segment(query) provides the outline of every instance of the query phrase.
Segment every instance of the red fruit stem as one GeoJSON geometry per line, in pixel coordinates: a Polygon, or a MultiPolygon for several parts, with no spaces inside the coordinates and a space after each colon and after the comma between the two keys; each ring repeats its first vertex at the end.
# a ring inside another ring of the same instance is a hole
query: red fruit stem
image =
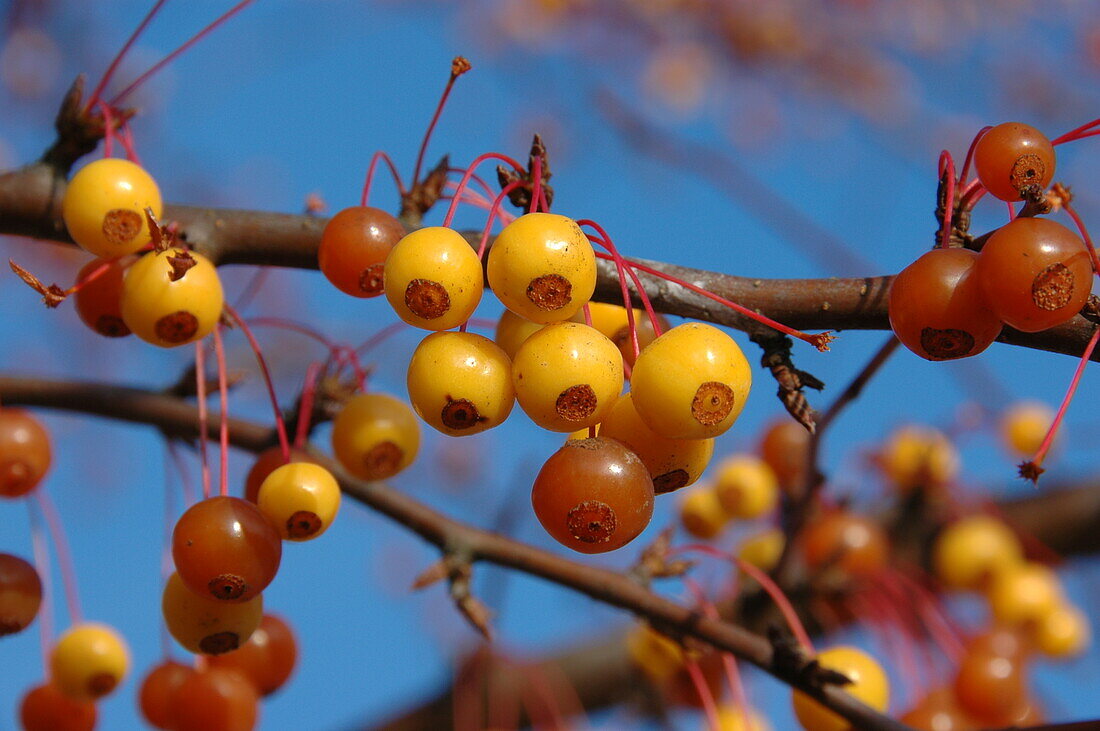
{"type": "Polygon", "coordinates": [[[290,448],[285,425],[267,364],[260,347],[246,321],[230,306],[226,303],[225,311],[240,327],[247,339],[256,359],[265,383],[273,410],[280,447],[285,461],[290,461],[290,448]]]}
{"type": "Polygon", "coordinates": [[[403,196],[407,193],[395,164],[385,151],[380,150],[375,152],[369,165],[360,201],[360,206],[367,206],[373,179],[376,167],[379,160],[384,160],[390,170],[399,193],[403,196]]]}
{"type": "Polygon", "coordinates": [[[707,719],[709,730],[714,731],[721,731],[721,727],[716,704],[714,697],[703,673],[697,661],[685,655],[684,665],[699,696],[703,706],[704,713],[707,719]]]}
{"type": "Polygon", "coordinates": [[[104,120],[104,158],[111,158],[113,151],[113,145],[116,133],[111,108],[104,102],[100,101],[97,105],[100,109],[104,120]]]}
{"type": "Polygon", "coordinates": [[[335,350],[338,346],[331,340],[309,325],[289,319],[273,317],[258,317],[249,319],[249,324],[254,327],[274,327],[284,329],[304,335],[313,339],[325,346],[330,351],[335,350]]]}
{"type": "Polygon", "coordinates": [[[52,575],[48,549],[41,520],[35,509],[34,502],[28,499],[26,503],[28,509],[34,566],[42,584],[42,599],[38,616],[39,630],[39,640],[44,669],[47,673],[50,667],[49,658],[54,632],[53,599],[52,592],[52,575]]]}
{"type": "Polygon", "coordinates": [[[957,182],[954,161],[949,151],[944,150],[940,152],[939,165],[939,177],[941,181],[946,177],[946,187],[943,222],[940,247],[946,248],[950,240],[957,182]]]}
{"type": "Polygon", "coordinates": [[[452,64],[452,70],[428,127],[422,139],[416,160],[411,185],[415,187],[418,183],[423,161],[430,138],[437,124],[450,93],[457,79],[464,71],[455,74],[455,66],[452,64]]]}
{"type": "Polygon", "coordinates": [[[525,172],[518,162],[507,156],[497,153],[488,152],[479,156],[470,164],[456,188],[442,225],[446,227],[450,227],[456,212],[459,203],[471,177],[482,162],[493,159],[503,162],[513,167],[515,171],[521,175],[525,172]]]}
{"type": "Polygon", "coordinates": [[[244,288],[235,301],[234,306],[238,311],[242,311],[248,306],[264,287],[273,269],[270,267],[260,267],[253,274],[244,288]]]}
{"type": "MultiPolygon", "coordinates": [[[[640,346],[628,284],[624,272],[625,268],[621,257],[616,257],[609,254],[602,256],[597,253],[597,258],[604,258],[612,260],[616,267],[626,314],[633,352],[636,360],[640,354],[640,346]]],[[[598,240],[597,236],[587,235],[590,241],[598,240]]]]}
{"type": "Polygon", "coordinates": [[[860,609],[854,610],[855,615],[863,617],[870,633],[879,649],[889,662],[903,673],[902,677],[914,685],[923,686],[924,683],[917,673],[917,669],[903,650],[903,638],[899,636],[906,633],[896,614],[882,596],[868,591],[859,597],[855,597],[850,601],[860,609]]]}
{"type": "Polygon", "coordinates": [[[1057,145],[1077,140],[1086,136],[1090,136],[1100,131],[1091,129],[1100,126],[1100,119],[1096,119],[1064,134],[1051,141],[1051,145],[1057,145]]]}
{"type": "Polygon", "coordinates": [[[978,179],[975,179],[964,187],[959,197],[958,207],[962,210],[969,210],[988,192],[978,179]]]}
{"type": "Polygon", "coordinates": [[[141,166],[141,161],[136,151],[136,147],[131,127],[128,122],[123,122],[121,129],[120,142],[125,152],[127,159],[137,165],[141,166]]]}
{"type": "Polygon", "coordinates": [[[531,173],[532,175],[532,192],[529,212],[536,212],[542,204],[542,210],[546,210],[545,205],[545,201],[542,196],[542,187],[541,183],[542,171],[542,162],[541,155],[536,155],[533,160],[531,173]]]}
{"type": "Polygon", "coordinates": [[[962,657],[964,647],[959,630],[952,623],[945,612],[938,598],[919,581],[909,576],[903,571],[894,571],[893,576],[898,583],[906,587],[915,598],[915,603],[924,625],[936,646],[948,659],[954,668],[962,657]]]}
{"type": "Polygon", "coordinates": [[[195,35],[142,74],[109,102],[112,106],[116,107],[131,93],[152,76],[211,32],[227,21],[255,0],[243,0],[209,24],[195,35]]]}
{"type": "Polygon", "coordinates": [[[962,184],[966,180],[969,173],[970,167],[973,161],[977,143],[986,132],[993,127],[988,125],[981,128],[974,137],[971,142],[964,160],[964,163],[957,179],[962,184]]]}
{"type": "Polygon", "coordinates": [[[308,438],[315,397],[317,380],[321,369],[321,363],[314,362],[309,365],[306,373],[305,382],[299,403],[297,430],[294,444],[295,448],[302,448],[308,438]]]}
{"type": "Polygon", "coordinates": [[[503,202],[507,195],[523,183],[517,180],[510,183],[503,187],[499,194],[492,201],[486,223],[483,229],[482,235],[477,252],[478,260],[483,260],[488,246],[488,242],[491,232],[493,224],[497,216],[503,212],[502,206],[503,202]]]}
{"type": "Polygon", "coordinates": [[[110,64],[100,81],[89,96],[85,111],[91,110],[100,100],[101,94],[113,76],[124,57],[145,29],[167,0],[158,0],[133,32],[110,64]]]}
{"type": "Polygon", "coordinates": [[[389,324],[371,336],[359,346],[352,351],[358,355],[364,354],[394,335],[410,327],[402,321],[389,324]]]}
{"type": "Polygon", "coordinates": [[[98,278],[109,269],[112,262],[105,259],[99,266],[82,279],[75,282],[73,286],[64,291],[65,296],[72,295],[80,291],[84,286],[98,278]]]}
{"type": "MultiPolygon", "coordinates": [[[[480,176],[475,174],[471,176],[471,181],[477,184],[481,187],[486,201],[491,200],[495,195],[493,188],[480,176]]],[[[456,167],[448,167],[448,174],[465,174],[465,169],[456,167]]]]}
{"type": "Polygon", "coordinates": [[[1009,221],[1010,222],[1014,221],[1016,217],[1016,211],[1014,206],[1012,202],[1005,202],[1008,209],[1009,221]]]}
{"type": "Polygon", "coordinates": [[[541,210],[548,212],[550,209],[545,189],[540,191],[539,198],[540,202],[541,210]]]}
{"type": "Polygon", "coordinates": [[[528,681],[520,686],[525,695],[524,705],[528,710],[528,715],[532,722],[532,728],[544,727],[542,716],[550,722],[544,726],[553,729],[567,729],[571,727],[565,720],[560,710],[556,696],[547,677],[537,665],[533,663],[529,664],[519,663],[516,668],[528,681]],[[535,693],[540,704],[532,703],[526,692],[528,688],[535,693]],[[545,714],[535,714],[534,710],[539,704],[544,708],[545,714]]]}
{"type": "MultiPolygon", "coordinates": [[[[660,322],[652,306],[647,292],[628,261],[621,256],[607,232],[597,223],[588,219],[583,219],[577,224],[587,225],[596,230],[602,239],[599,243],[622,263],[635,286],[656,336],[660,336],[662,332],[660,322]]],[[[628,300],[623,303],[628,312],[632,310],[632,303],[628,300]]]]}
{"type": "Polygon", "coordinates": [[[1086,365],[1089,361],[1100,337],[1100,327],[1097,327],[1089,341],[1078,364],[1068,389],[1061,403],[1055,418],[1031,463],[1036,467],[1040,467],[1048,452],[1081,379],[1086,365]]]}
{"type": "Polygon", "coordinates": [[[176,441],[171,440],[167,440],[168,453],[181,480],[183,491],[183,497],[185,506],[192,506],[196,501],[193,486],[190,479],[186,464],[179,452],[176,441]]]}
{"type": "Polygon", "coordinates": [[[1069,202],[1063,202],[1062,207],[1075,223],[1087,248],[1092,261],[1094,273],[1100,276],[1100,261],[1088,231],[1083,221],[1069,202]]]}
{"type": "Polygon", "coordinates": [[[829,350],[828,344],[835,336],[830,335],[828,331],[811,335],[784,325],[763,315],[708,291],[703,288],[680,279],[667,273],[630,260],[625,260],[625,264],[632,268],[674,283],[692,291],[791,337],[804,341],[812,345],[820,351],[825,351],[829,350]]]}
{"type": "Polygon", "coordinates": [[[229,423],[227,370],[223,339],[221,332],[222,327],[219,325],[214,328],[214,344],[217,363],[220,410],[220,428],[219,432],[220,444],[220,494],[224,497],[228,496],[228,487],[229,423]]]}
{"type": "Polygon", "coordinates": [[[583,315],[585,324],[590,327],[592,326],[592,318],[590,304],[586,303],[582,308],[583,315]]]}
{"type": "Polygon", "coordinates": [[[80,604],[76,573],[71,548],[59,514],[53,501],[45,489],[40,488],[32,491],[42,513],[58,559],[70,622],[76,624],[84,621],[80,604]]]}
{"type": "Polygon", "coordinates": [[[199,432],[200,454],[202,474],[202,493],[203,499],[211,498],[211,479],[209,465],[207,443],[208,425],[206,377],[205,368],[205,353],[203,343],[201,339],[195,343],[195,357],[196,393],[200,425],[199,432]]]}
{"type": "MultiPolygon", "coordinates": [[[[748,713],[748,699],[736,663],[736,659],[731,652],[722,652],[721,657],[732,700],[740,715],[743,728],[749,731],[752,727],[751,720],[748,713]]],[[[721,616],[713,602],[709,600],[699,583],[689,576],[684,576],[685,584],[694,596],[696,604],[700,606],[707,617],[721,621],[721,616]]]]}

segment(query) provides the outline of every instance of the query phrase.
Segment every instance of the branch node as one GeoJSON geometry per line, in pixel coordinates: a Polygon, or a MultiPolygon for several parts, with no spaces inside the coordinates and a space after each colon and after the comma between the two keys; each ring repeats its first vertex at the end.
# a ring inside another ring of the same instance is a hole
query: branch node
{"type": "Polygon", "coordinates": [[[536,158],[541,159],[541,171],[540,186],[545,197],[548,209],[552,204],[554,195],[553,187],[548,183],[552,175],[548,160],[547,149],[540,135],[535,133],[529,155],[528,167],[522,176],[511,169],[503,166],[497,166],[497,173],[498,181],[502,189],[511,184],[517,182],[521,183],[510,192],[508,196],[510,202],[516,207],[522,210],[528,210],[531,206],[534,180],[533,173],[536,158]]]}

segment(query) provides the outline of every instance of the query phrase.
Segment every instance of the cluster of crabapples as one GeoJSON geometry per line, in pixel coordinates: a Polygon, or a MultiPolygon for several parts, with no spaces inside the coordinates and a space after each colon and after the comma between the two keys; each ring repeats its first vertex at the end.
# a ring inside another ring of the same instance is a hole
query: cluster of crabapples
{"type": "MultiPolygon", "coordinates": [[[[1024,332],[1038,332],[1065,323],[1080,311],[1090,295],[1094,264],[1082,237],[1055,221],[1035,216],[1019,216],[992,232],[979,251],[948,246],[949,238],[905,268],[894,280],[890,289],[889,314],[891,325],[899,340],[915,353],[929,360],[945,360],[973,356],[985,350],[999,335],[1004,324],[1024,332]]],[[[1010,203],[1041,196],[1055,172],[1055,148],[1037,129],[1021,123],[1006,123],[990,128],[974,143],[973,158],[978,180],[990,195],[1010,203]]]]}
{"type": "MultiPolygon", "coordinates": [[[[498,235],[483,270],[481,260],[463,236],[448,227],[427,227],[405,235],[401,225],[387,213],[366,206],[339,211],[325,227],[319,250],[319,266],[328,279],[342,291],[360,297],[384,296],[404,323],[433,332],[418,344],[407,368],[409,401],[419,418],[447,436],[470,436],[503,423],[517,402],[534,423],[550,431],[575,434],[544,465],[533,486],[532,501],[538,518],[552,538],[580,552],[599,553],[622,547],[645,529],[652,515],[654,495],[675,490],[698,480],[712,455],[714,438],[728,429],[742,410],[752,376],[742,351],[728,335],[711,326],[692,322],[658,334],[659,321],[641,325],[641,315],[621,307],[589,302],[596,283],[596,258],[589,240],[575,220],[554,213],[527,213],[508,224],[498,235]],[[493,339],[455,329],[468,321],[481,301],[485,281],[506,308],[493,339]],[[629,324],[636,316],[640,353],[636,358],[629,324]],[[626,369],[631,373],[631,391],[623,393],[626,369]]],[[[416,450],[415,422],[400,415],[400,403],[381,394],[365,394],[350,402],[334,423],[333,444],[337,458],[352,473],[371,480],[392,476],[410,462],[416,450]]]]}

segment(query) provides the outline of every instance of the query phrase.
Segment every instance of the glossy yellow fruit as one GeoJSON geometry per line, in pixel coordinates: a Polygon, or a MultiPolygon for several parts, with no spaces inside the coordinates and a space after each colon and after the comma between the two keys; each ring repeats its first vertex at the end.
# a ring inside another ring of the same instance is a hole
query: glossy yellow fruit
{"type": "MultiPolygon", "coordinates": [[[[886,711],[889,701],[889,682],[883,669],[871,656],[856,648],[841,646],[822,651],[816,658],[821,666],[844,673],[853,683],[843,686],[843,690],[877,711],[886,711]]],[[[807,731],[852,731],[853,726],[846,720],[807,695],[797,690],[793,692],[793,705],[795,714],[802,727],[807,731]]]]}
{"type": "Polygon", "coordinates": [[[569,319],[592,297],[596,278],[596,259],[591,244],[574,220],[557,214],[543,213],[530,213],[518,217],[501,231],[489,252],[486,271],[490,287],[507,308],[527,320],[538,323],[558,322],[569,319]]]}
{"type": "Polygon", "coordinates": [[[387,299],[400,318],[408,324],[428,330],[439,331],[451,329],[460,325],[470,318],[481,300],[484,278],[481,262],[472,247],[459,233],[447,227],[426,227],[405,235],[390,252],[384,264],[384,288],[387,299]]]}
{"type": "MultiPolygon", "coordinates": [[[[614,342],[622,354],[625,363],[632,368],[636,359],[633,348],[626,308],[620,305],[598,302],[588,302],[592,322],[591,325],[614,342]]],[[[644,310],[633,308],[634,323],[638,334],[639,348],[644,349],[657,337],[650,319],[644,310]]],[[[585,323],[583,308],[569,319],[574,322],[585,323]]],[[[663,323],[663,330],[667,328],[667,323],[663,323]]],[[[663,322],[663,317],[657,316],[663,322]]]]}
{"type": "Polygon", "coordinates": [[[121,683],[128,671],[130,660],[128,648],[122,637],[111,627],[101,623],[85,622],[74,626],[64,633],[51,652],[50,661],[51,682],[65,695],[75,700],[94,700],[110,693],[121,683]]]}
{"type": "Polygon", "coordinates": [[[897,489],[906,490],[920,487],[935,488],[949,484],[957,476],[959,468],[959,457],[956,448],[944,434],[932,428],[914,425],[901,427],[893,433],[879,456],[879,465],[887,478],[897,489]]]}
{"type": "Polygon", "coordinates": [[[1019,625],[1027,623],[1038,623],[1048,614],[1063,603],[1061,584],[1055,573],[1045,566],[1035,563],[1022,563],[994,575],[986,594],[992,616],[1000,623],[1007,625],[1019,625]]]}
{"type": "Polygon", "coordinates": [[[682,526],[690,535],[703,540],[709,540],[720,534],[728,524],[729,519],[712,488],[708,486],[701,486],[685,493],[680,503],[680,521],[682,526]]]}
{"type": "Polygon", "coordinates": [[[737,554],[742,560],[764,571],[771,571],[777,564],[785,547],[786,539],[782,530],[773,527],[748,537],[740,544],[737,554]]]}
{"type": "Polygon", "coordinates": [[[639,356],[632,374],[632,390],[635,408],[648,425],[656,432],[670,438],[699,439],[716,437],[729,429],[742,411],[751,387],[751,369],[741,350],[731,338],[719,329],[702,323],[686,323],[670,330],[650,344],[639,356]]]}
{"type": "Polygon", "coordinates": [[[407,372],[407,385],[411,402],[418,415],[435,429],[451,436],[464,436],[478,433],[503,423],[513,408],[515,398],[511,364],[505,352],[491,340],[477,334],[458,332],[442,332],[429,334],[418,346],[410,360],[407,372]]]}
{"type": "Polygon", "coordinates": [[[667,636],[656,631],[646,624],[638,624],[629,631],[626,640],[627,651],[633,663],[655,684],[661,684],[670,679],[684,666],[685,652],[682,646],[667,636]]]}
{"type": "Polygon", "coordinates": [[[768,464],[758,457],[748,454],[739,454],[726,459],[719,466],[714,479],[715,491],[724,508],[730,516],[742,519],[755,519],[773,511],[778,503],[779,493],[778,481],[774,472],[768,464]]]}
{"type": "Polygon", "coordinates": [[[687,440],[670,439],[657,434],[641,419],[633,405],[630,392],[621,396],[599,426],[599,434],[620,441],[628,447],[640,458],[652,477],[656,494],[667,493],[695,483],[706,469],[713,453],[713,439],[687,440]]]}
{"type": "Polygon", "coordinates": [[[772,727],[765,717],[754,709],[744,709],[729,702],[718,705],[718,725],[716,731],[771,731],[772,727]]]}
{"type": "Polygon", "coordinates": [[[91,162],[76,173],[69,182],[62,203],[62,215],[70,235],[78,245],[97,256],[112,258],[135,252],[151,241],[145,213],[145,207],[151,208],[155,217],[162,216],[162,201],[156,182],[144,169],[125,159],[105,158],[91,162]]]}
{"type": "Polygon", "coordinates": [[[339,484],[329,471],[319,465],[307,462],[292,462],[274,469],[262,483],[257,500],[258,507],[279,531],[283,540],[304,541],[318,537],[330,527],[340,507],[341,495],[339,484]]]}
{"type": "Polygon", "coordinates": [[[993,576],[1020,564],[1023,560],[1022,548],[1018,539],[1011,529],[1000,520],[986,515],[974,515],[959,520],[945,527],[936,538],[933,548],[933,563],[936,575],[946,586],[958,589],[978,589],[987,584],[993,576]]]}
{"type": "Polygon", "coordinates": [[[174,347],[198,341],[213,330],[222,314],[224,294],[216,269],[210,261],[200,254],[180,249],[170,249],[162,253],[151,252],[144,255],[126,271],[120,302],[121,315],[127,327],[142,340],[163,347],[174,347]],[[179,276],[178,272],[192,261],[194,263],[179,276]]]}
{"type": "Polygon", "coordinates": [[[512,373],[516,396],[525,413],[538,425],[548,430],[567,433],[601,422],[616,403],[622,391],[623,381],[622,357],[613,343],[593,328],[575,323],[563,322],[547,326],[531,336],[522,344],[512,364],[512,373]]]}
{"type": "Polygon", "coordinates": [[[1000,426],[1003,441],[1010,452],[1021,458],[1031,458],[1039,449],[1056,415],[1055,411],[1043,402],[1025,401],[1014,404],[1002,415],[1000,426]]]}
{"type": "Polygon", "coordinates": [[[235,650],[244,645],[259,626],[263,615],[263,599],[259,594],[245,602],[226,602],[192,592],[174,571],[167,582],[162,595],[162,612],[167,629],[180,645],[190,652],[198,654],[217,655],[235,650]]]}
{"type": "Polygon", "coordinates": [[[1091,631],[1087,615],[1078,608],[1068,604],[1061,604],[1040,618],[1034,629],[1034,639],[1037,649],[1045,655],[1056,658],[1064,658],[1081,654],[1088,648],[1091,638],[1091,631]]]}
{"type": "Polygon", "coordinates": [[[541,329],[544,325],[526,320],[505,308],[497,324],[494,336],[494,341],[508,356],[510,360],[514,359],[519,348],[528,337],[541,329]]]}
{"type": "Polygon", "coordinates": [[[334,454],[344,469],[358,478],[368,480],[383,480],[394,476],[409,466],[417,456],[420,440],[419,424],[414,413],[406,403],[388,394],[372,392],[357,395],[346,402],[334,420],[331,438],[334,454]]]}

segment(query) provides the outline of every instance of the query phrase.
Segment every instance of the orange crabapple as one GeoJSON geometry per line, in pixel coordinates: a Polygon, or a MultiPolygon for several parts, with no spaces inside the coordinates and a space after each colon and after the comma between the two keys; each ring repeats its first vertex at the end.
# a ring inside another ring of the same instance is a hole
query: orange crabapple
{"type": "Polygon", "coordinates": [[[1035,401],[1021,401],[1012,405],[1002,414],[999,425],[1002,440],[1008,450],[1022,458],[1029,458],[1037,452],[1055,418],[1055,411],[1044,403],[1035,401]]]}
{"type": "Polygon", "coordinates": [[[622,547],[638,536],[648,525],[652,517],[654,497],[652,481],[640,459],[622,444],[612,439],[596,437],[568,441],[546,461],[535,480],[532,491],[532,503],[536,516],[546,531],[558,542],[581,553],[603,553],[622,547]]]}
{"type": "Polygon", "coordinates": [[[97,711],[95,703],[89,700],[76,700],[64,694],[53,683],[45,683],[30,690],[23,696],[18,714],[23,731],[94,731],[97,720],[97,711]]]}
{"type": "Polygon", "coordinates": [[[490,288],[507,308],[527,320],[538,323],[558,322],[569,319],[589,301],[594,291],[597,271],[595,254],[586,236],[574,220],[557,214],[535,212],[520,216],[507,225],[497,236],[487,258],[486,273],[490,288]]]}
{"type": "Polygon", "coordinates": [[[800,535],[802,551],[807,564],[813,570],[836,570],[850,578],[866,578],[885,568],[889,558],[889,539],[878,523],[864,516],[842,509],[831,509],[809,522],[800,535]]]}
{"type": "Polygon", "coordinates": [[[331,440],[334,454],[343,468],[356,477],[366,480],[380,480],[392,477],[407,468],[414,460],[419,450],[420,430],[415,413],[406,403],[388,394],[371,392],[355,395],[345,403],[334,419],[331,440]]]}
{"type": "Polygon", "coordinates": [[[703,485],[693,490],[685,491],[679,503],[679,514],[681,526],[693,537],[704,540],[710,540],[721,534],[730,521],[712,487],[703,485]]]}
{"type": "Polygon", "coordinates": [[[978,139],[974,149],[974,162],[977,175],[982,184],[990,194],[1004,201],[1012,202],[1021,200],[1029,189],[1039,193],[1048,186],[1053,178],[1056,161],[1055,150],[1049,139],[1034,127],[1023,123],[1010,122],[997,125],[989,129],[978,139]]]}
{"type": "Polygon", "coordinates": [[[611,341],[593,328],[578,323],[562,322],[550,324],[529,337],[520,347],[512,364],[512,376],[516,397],[525,413],[538,425],[551,431],[568,432],[600,423],[616,404],[622,391],[624,381],[621,354],[611,341]]]}
{"type": "Polygon", "coordinates": [[[20,632],[33,622],[38,613],[42,601],[43,589],[40,577],[32,565],[20,557],[0,552],[0,637],[20,632]]]}
{"type": "Polygon", "coordinates": [[[272,471],[264,481],[258,495],[257,506],[278,530],[284,540],[305,541],[319,537],[330,527],[340,507],[341,497],[340,487],[333,475],[325,468],[310,462],[291,462],[272,471]]]}
{"type": "Polygon", "coordinates": [[[268,696],[283,686],[292,674],[297,660],[297,645],[292,628],[277,615],[265,614],[258,627],[241,647],[231,652],[208,658],[208,666],[235,669],[249,678],[262,696],[268,696]]]}
{"type": "Polygon", "coordinates": [[[139,707],[146,722],[157,729],[170,729],[172,720],[169,715],[168,706],[170,698],[187,677],[196,671],[192,667],[170,659],[155,665],[143,679],[139,692],[139,707]]]}
{"type": "Polygon", "coordinates": [[[509,310],[505,309],[501,315],[496,326],[493,340],[508,356],[510,360],[514,359],[521,345],[530,336],[542,328],[543,324],[528,321],[509,310]]]}
{"type": "Polygon", "coordinates": [[[50,652],[50,681],[65,695],[75,700],[94,700],[110,693],[120,684],[128,672],[130,661],[129,651],[124,640],[113,628],[101,623],[86,622],[74,625],[61,636],[50,652]]]}
{"type": "Polygon", "coordinates": [[[939,488],[949,484],[956,478],[959,470],[959,458],[957,450],[948,437],[938,430],[918,425],[907,425],[893,431],[875,460],[884,475],[898,490],[906,491],[918,488],[939,488]]]}
{"type": "Polygon", "coordinates": [[[179,577],[190,590],[202,596],[224,601],[245,602],[260,594],[274,578],[281,560],[282,544],[280,533],[256,505],[240,498],[217,496],[200,501],[185,511],[175,525],[172,538],[172,554],[179,577]]]}
{"type": "Polygon", "coordinates": [[[319,269],[330,282],[344,293],[361,298],[376,297],[384,292],[384,264],[391,250],[406,234],[405,228],[394,216],[383,210],[368,206],[353,206],[340,211],[331,218],[322,232],[318,250],[319,269]]]}
{"type": "Polygon", "coordinates": [[[651,343],[639,356],[632,372],[632,390],[635,408],[648,425],[656,432],[670,438],[697,439],[716,437],[729,429],[740,414],[750,391],[752,377],[750,367],[741,350],[732,338],[717,328],[701,323],[685,323],[666,332],[651,343]]]}
{"type": "Polygon", "coordinates": [[[0,407],[0,498],[16,498],[27,494],[39,484],[49,469],[51,462],[52,452],[49,434],[43,425],[29,412],[23,409],[8,407],[0,407]]]}
{"type": "Polygon", "coordinates": [[[691,440],[670,439],[657,434],[641,419],[633,405],[631,393],[627,392],[621,396],[599,425],[598,434],[621,441],[640,458],[652,477],[655,494],[663,494],[694,484],[700,477],[709,463],[714,449],[713,439],[691,440]]]}
{"type": "MultiPolygon", "coordinates": [[[[852,682],[842,687],[843,691],[876,710],[885,711],[889,702],[889,682],[883,668],[873,657],[855,647],[839,646],[819,652],[815,659],[822,667],[837,671],[846,676],[852,682]]],[[[852,731],[852,724],[801,691],[794,690],[792,700],[795,714],[802,727],[807,731],[852,731]]]]}
{"type": "MultiPolygon", "coordinates": [[[[249,502],[256,503],[261,485],[268,475],[277,468],[289,463],[283,456],[281,445],[274,445],[259,453],[246,476],[244,496],[249,502]]],[[[289,462],[311,462],[312,460],[308,452],[292,446],[290,450],[290,457],[289,462]]]]}
{"type": "MultiPolygon", "coordinates": [[[[636,361],[626,308],[621,305],[598,302],[589,302],[588,305],[593,327],[601,332],[616,344],[623,356],[624,362],[631,369],[636,361]]],[[[644,310],[633,308],[634,325],[637,331],[640,350],[646,348],[657,336],[649,317],[644,310]]],[[[580,310],[570,318],[573,322],[585,323],[584,312],[580,310]]],[[[668,323],[662,314],[657,315],[662,331],[668,330],[668,323]]]]}
{"type": "Polygon", "coordinates": [[[123,159],[103,158],[92,162],[79,170],[68,183],[62,202],[62,216],[72,239],[84,249],[99,257],[112,258],[135,252],[150,242],[150,234],[144,209],[151,208],[155,218],[160,218],[162,211],[162,200],[156,182],[147,172],[135,163],[123,159]]]}
{"type": "Polygon", "coordinates": [[[447,227],[424,227],[404,236],[391,250],[384,264],[384,289],[387,299],[400,318],[408,324],[428,330],[441,331],[457,327],[469,319],[480,302],[484,286],[484,276],[481,261],[468,242],[457,232],[447,227]]]}
{"type": "Polygon", "coordinates": [[[173,572],[166,583],[162,596],[162,612],[166,627],[179,644],[193,654],[216,655],[236,650],[246,642],[259,625],[263,614],[262,594],[243,602],[227,602],[194,592],[185,585],[177,572],[173,572]]]}
{"type": "Polygon", "coordinates": [[[778,503],[779,495],[778,482],[774,472],[763,459],[747,454],[730,456],[721,462],[714,477],[714,490],[722,506],[731,517],[742,519],[755,519],[774,511],[778,503]]]}
{"type": "Polygon", "coordinates": [[[898,274],[891,283],[888,308],[891,327],[898,338],[909,350],[928,360],[939,361],[973,356],[983,351],[996,340],[1002,329],[1002,322],[990,307],[974,272],[979,255],[975,252],[959,248],[936,248],[924,254],[898,274]]]}
{"type": "Polygon", "coordinates": [[[491,340],[480,335],[464,332],[437,332],[424,338],[413,353],[407,369],[407,386],[411,404],[421,419],[440,432],[452,436],[472,435],[497,426],[509,417],[515,401],[511,363],[506,353],[491,340]]]}
{"type": "Polygon", "coordinates": [[[224,293],[215,267],[206,257],[178,247],[161,252],[148,252],[129,268],[124,279],[120,304],[122,318],[127,327],[142,340],[166,348],[176,347],[200,340],[213,330],[222,315],[224,293]]]}
{"type": "Polygon", "coordinates": [[[243,674],[235,670],[218,667],[209,667],[196,671],[183,680],[168,700],[168,715],[171,720],[170,731],[251,731],[255,726],[259,713],[259,693],[251,681],[243,674]]]}
{"type": "Polygon", "coordinates": [[[951,588],[976,590],[988,586],[995,576],[1023,562],[1023,549],[1015,533],[1002,521],[988,515],[974,515],[959,519],[943,528],[935,539],[932,550],[932,563],[935,575],[942,583],[951,588]]]}
{"type": "Polygon", "coordinates": [[[89,328],[102,336],[114,338],[129,336],[132,332],[122,319],[121,306],[121,295],[125,273],[125,269],[119,260],[94,259],[81,268],[76,279],[79,284],[98,271],[95,278],[83,283],[74,295],[75,309],[82,322],[89,328]]]}
{"type": "Polygon", "coordinates": [[[974,728],[974,722],[959,706],[956,700],[954,690],[949,687],[940,687],[931,691],[918,701],[916,705],[899,718],[902,722],[920,731],[967,731],[974,728]]]}
{"type": "Polygon", "coordinates": [[[1026,691],[1026,666],[1028,651],[1019,635],[1003,628],[994,628],[971,639],[967,643],[954,680],[953,689],[960,708],[982,726],[997,726],[1010,725],[1027,709],[1028,701],[1026,691]]]}
{"type": "Polygon", "coordinates": [[[1019,217],[992,233],[980,252],[974,271],[990,307],[1005,324],[1024,332],[1035,332],[1048,329],[1072,319],[1086,303],[1091,292],[1093,276],[1091,258],[1081,238],[1061,224],[1044,218],[1019,217]]]}
{"type": "Polygon", "coordinates": [[[804,426],[790,418],[782,417],[772,422],[765,431],[758,448],[761,457],[773,470],[782,488],[789,491],[801,484],[805,478],[808,464],[809,444],[810,434],[804,426]]]}

